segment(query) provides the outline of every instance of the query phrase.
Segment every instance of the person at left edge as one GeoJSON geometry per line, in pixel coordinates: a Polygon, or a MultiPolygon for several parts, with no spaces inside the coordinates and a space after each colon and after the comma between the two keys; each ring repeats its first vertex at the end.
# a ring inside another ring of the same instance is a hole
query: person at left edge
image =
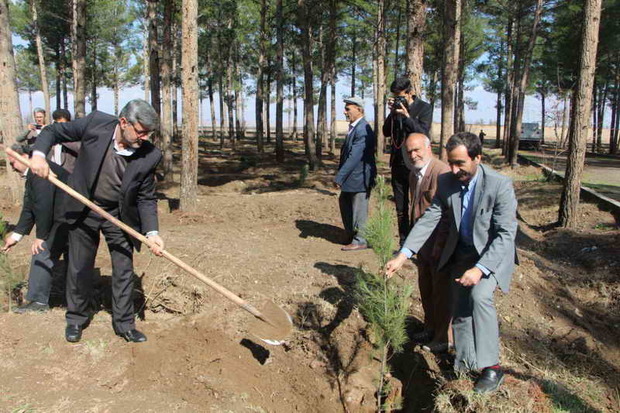
{"type": "MultiPolygon", "coordinates": [[[[73,173],[69,179],[69,185],[74,189],[137,231],[146,235],[153,243],[152,252],[161,255],[165,245],[158,232],[157,205],[155,195],[155,169],[162,157],[161,152],[148,140],[152,132],[159,127],[159,118],[153,107],[144,100],[137,99],[129,102],[121,111],[118,117],[96,111],[83,118],[67,123],[56,123],[42,130],[34,146],[31,168],[34,173],[44,178],[48,176],[50,170],[45,158],[53,144],[80,140],[82,144],[73,173]]],[[[93,287],[93,272],[100,234],[104,235],[110,252],[113,270],[112,279],[112,320],[115,333],[130,342],[145,342],[147,337],[136,329],[132,297],[133,285],[133,248],[140,249],[140,243],[74,199],[68,196],[65,205],[65,219],[69,225],[69,259],[67,279],[67,305],[65,338],[70,342],[78,342],[91,317],[89,305],[93,287]]]]}

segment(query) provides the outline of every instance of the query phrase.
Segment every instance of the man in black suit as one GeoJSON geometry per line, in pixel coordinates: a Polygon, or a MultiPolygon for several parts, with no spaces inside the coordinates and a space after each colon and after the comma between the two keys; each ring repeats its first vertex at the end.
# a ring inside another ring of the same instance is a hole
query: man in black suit
{"type": "MultiPolygon", "coordinates": [[[[20,314],[28,312],[43,312],[49,310],[49,299],[54,281],[58,281],[64,290],[64,269],[60,268],[59,261],[62,254],[67,252],[67,235],[66,226],[56,220],[60,215],[61,206],[63,198],[63,192],[47,180],[34,175],[27,167],[12,156],[8,156],[8,160],[14,171],[26,178],[23,206],[18,222],[12,233],[6,237],[4,246],[0,250],[6,253],[36,226],[36,238],[31,246],[32,257],[28,280],[28,291],[25,299],[30,302],[17,308],[13,311],[20,314]]],[[[69,174],[60,166],[50,162],[51,171],[62,181],[66,182],[69,174]]],[[[16,144],[11,149],[22,157],[28,159],[23,146],[16,144]]]]}
{"type": "Polygon", "coordinates": [[[388,101],[390,113],[386,119],[383,128],[384,136],[392,138],[390,162],[391,172],[391,180],[396,207],[400,242],[402,244],[411,228],[409,220],[409,176],[410,172],[405,162],[402,146],[406,137],[412,133],[420,133],[430,137],[430,130],[432,122],[432,107],[414,94],[410,80],[406,77],[398,77],[392,83],[390,89],[393,95],[388,101]]]}
{"type": "MultiPolygon", "coordinates": [[[[42,177],[47,177],[49,169],[45,156],[53,145],[61,142],[81,140],[81,147],[74,171],[69,180],[70,186],[137,231],[145,234],[154,244],[151,250],[160,256],[165,244],[158,234],[157,205],[155,195],[155,169],[162,156],[161,152],[148,140],[152,132],[159,127],[159,118],[153,107],[145,101],[137,99],[129,102],[121,111],[118,117],[96,111],[83,118],[67,123],[53,124],[43,130],[39,136],[35,145],[31,165],[33,172],[42,177]]],[[[147,337],[136,329],[132,297],[133,285],[133,248],[139,249],[140,243],[74,199],[67,197],[65,204],[65,218],[69,226],[69,262],[67,280],[67,305],[65,338],[70,342],[78,342],[91,317],[90,298],[93,287],[93,271],[99,240],[99,232],[103,233],[110,252],[113,270],[112,279],[112,293],[113,327],[117,335],[130,342],[145,342],[147,337]]]]}

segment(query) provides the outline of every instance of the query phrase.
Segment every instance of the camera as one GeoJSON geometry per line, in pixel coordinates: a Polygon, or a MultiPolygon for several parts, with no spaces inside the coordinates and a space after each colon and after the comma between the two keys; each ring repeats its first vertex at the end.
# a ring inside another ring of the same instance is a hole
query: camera
{"type": "Polygon", "coordinates": [[[408,102],[405,96],[396,96],[393,101],[392,108],[393,111],[400,109],[402,104],[402,108],[408,109],[408,102]]]}
{"type": "Polygon", "coordinates": [[[39,130],[42,129],[43,125],[37,124],[35,124],[35,129],[39,130]]]}

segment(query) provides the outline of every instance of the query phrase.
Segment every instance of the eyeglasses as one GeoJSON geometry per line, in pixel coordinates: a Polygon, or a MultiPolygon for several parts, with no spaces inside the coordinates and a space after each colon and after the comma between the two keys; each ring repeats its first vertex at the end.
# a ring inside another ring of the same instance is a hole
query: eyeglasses
{"type": "Polygon", "coordinates": [[[148,138],[152,135],[154,131],[146,130],[138,130],[135,125],[134,123],[129,122],[133,128],[135,132],[137,137],[142,138],[148,138]]]}

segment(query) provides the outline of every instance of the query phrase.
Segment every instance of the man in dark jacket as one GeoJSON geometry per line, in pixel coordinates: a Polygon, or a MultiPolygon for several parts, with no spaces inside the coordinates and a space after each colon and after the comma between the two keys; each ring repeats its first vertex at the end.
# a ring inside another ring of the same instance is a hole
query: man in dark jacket
{"type": "MultiPolygon", "coordinates": [[[[19,220],[12,233],[7,236],[2,251],[7,252],[13,247],[36,226],[36,238],[31,246],[32,255],[26,299],[29,303],[15,309],[14,313],[41,312],[49,310],[49,299],[54,281],[58,281],[59,287],[64,288],[64,269],[59,264],[61,255],[67,252],[67,235],[66,226],[57,220],[61,213],[61,206],[64,193],[47,180],[34,175],[26,166],[10,155],[8,159],[14,171],[24,176],[26,180],[23,205],[19,220]]],[[[50,167],[54,174],[62,181],[66,181],[69,174],[60,166],[50,162],[50,167]]],[[[28,156],[21,145],[16,144],[11,148],[22,157],[28,160],[28,156]]]]}
{"type": "MultiPolygon", "coordinates": [[[[73,122],[53,124],[43,130],[39,136],[35,145],[32,160],[32,171],[40,176],[47,177],[49,170],[45,157],[54,144],[81,140],[82,144],[69,184],[75,190],[90,199],[112,215],[148,237],[154,245],[151,250],[160,256],[165,244],[158,234],[157,205],[155,195],[155,169],[162,156],[161,152],[148,141],[150,134],[159,127],[159,118],[153,107],[143,100],[136,99],[129,102],[117,117],[96,111],[73,122]]],[[[136,329],[132,296],[133,286],[133,247],[139,248],[139,242],[74,199],[68,197],[65,206],[65,219],[70,226],[69,235],[69,261],[67,281],[67,325],[65,336],[68,342],[76,342],[81,339],[82,331],[89,323],[92,311],[89,307],[93,286],[93,270],[101,232],[105,237],[112,260],[112,294],[113,326],[116,334],[130,342],[145,342],[147,337],[136,329]]]]}
{"type": "Polygon", "coordinates": [[[344,227],[347,233],[347,245],[342,247],[342,251],[353,251],[367,249],[367,243],[361,232],[365,225],[368,214],[368,203],[372,186],[376,176],[375,153],[375,136],[370,126],[363,117],[364,112],[363,101],[355,96],[344,100],[345,106],[345,116],[349,122],[349,130],[345,141],[341,149],[339,169],[334,181],[341,190],[339,204],[344,227]]]}
{"type": "Polygon", "coordinates": [[[430,137],[430,130],[432,122],[432,109],[430,105],[414,95],[410,80],[406,77],[399,77],[392,82],[390,89],[393,95],[388,101],[390,113],[386,119],[383,128],[384,136],[392,138],[390,161],[392,185],[397,214],[399,235],[401,246],[410,230],[410,224],[408,212],[409,200],[409,170],[406,165],[402,148],[405,138],[412,133],[420,133],[430,137]]]}

